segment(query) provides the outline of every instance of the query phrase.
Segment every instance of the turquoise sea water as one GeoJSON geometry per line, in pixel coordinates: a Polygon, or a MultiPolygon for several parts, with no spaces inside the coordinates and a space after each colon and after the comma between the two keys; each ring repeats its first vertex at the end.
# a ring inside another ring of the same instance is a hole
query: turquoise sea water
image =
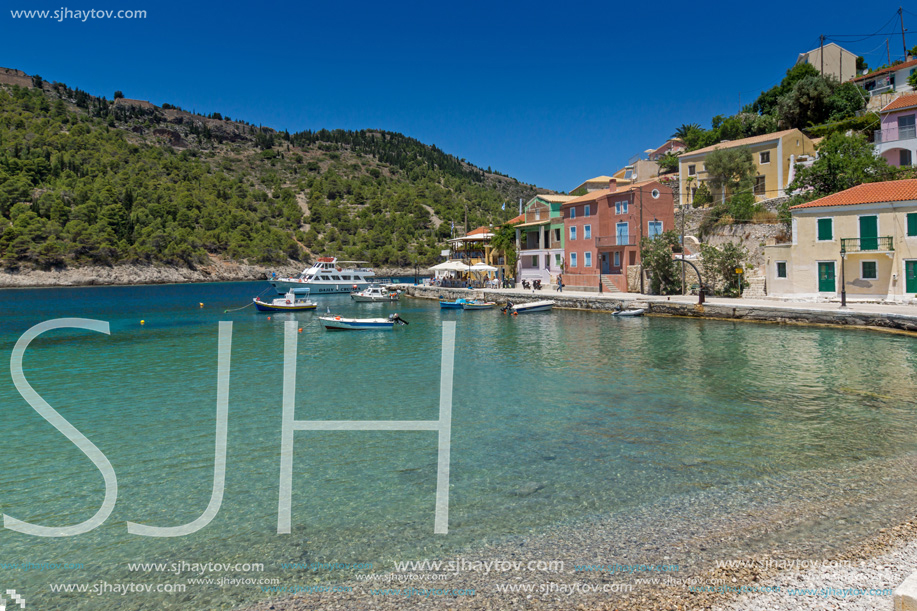
{"type": "Polygon", "coordinates": [[[25,374],[36,391],[105,453],[118,475],[117,507],[105,524],[86,536],[48,540],[0,529],[0,586],[16,589],[46,609],[223,609],[267,597],[256,583],[223,587],[195,584],[182,594],[52,594],[48,584],[187,583],[190,572],[130,570],[127,563],[264,563],[264,573],[229,571],[205,574],[204,578],[277,578],[282,585],[302,585],[322,577],[283,569],[282,562],[372,563],[378,572],[389,561],[427,557],[530,532],[580,517],[650,505],[657,499],[818,468],[835,468],[917,452],[917,340],[909,336],[860,331],[659,318],[621,320],[595,313],[562,311],[509,318],[497,312],[440,311],[436,302],[406,299],[396,304],[353,304],[347,296],[321,297],[321,307],[343,314],[385,315],[396,311],[411,324],[388,333],[329,333],[318,326],[316,312],[270,315],[247,309],[224,314],[266,288],[264,283],[18,290],[0,291],[0,412],[5,436],[0,461],[0,510],[19,519],[50,526],[81,522],[95,513],[104,492],[102,478],[89,460],[22,400],[11,382],[8,361],[15,340],[32,325],[59,317],[86,317],[110,322],[111,336],[77,330],[54,330],[35,340],[24,357],[25,374]],[[442,320],[457,321],[449,535],[433,536],[437,434],[430,432],[296,432],[291,535],[276,535],[280,446],[283,322],[299,321],[296,418],[333,420],[436,419],[438,412],[442,320]],[[233,321],[226,493],[220,513],[207,528],[185,538],[155,539],[127,535],[126,521],[169,527],[195,520],[208,504],[212,486],[218,321],[233,321]],[[2,564],[79,563],[83,568],[25,571],[2,564]]]}

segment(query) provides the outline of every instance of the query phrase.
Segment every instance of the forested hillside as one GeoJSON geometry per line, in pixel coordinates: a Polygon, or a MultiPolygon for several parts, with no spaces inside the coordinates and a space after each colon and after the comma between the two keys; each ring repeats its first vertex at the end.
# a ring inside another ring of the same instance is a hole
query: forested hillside
{"type": "Polygon", "coordinates": [[[207,263],[211,257],[268,265],[304,260],[327,254],[386,266],[433,262],[449,237],[452,221],[459,231],[467,216],[469,226],[501,222],[511,216],[520,197],[528,199],[539,189],[487,171],[401,134],[375,130],[288,133],[232,120],[215,112],[205,117],[170,106],[124,99],[119,91],[112,101],[33,76],[4,77],[0,68],[0,259],[7,268],[76,266],[84,264],[163,263],[193,267],[207,263]]]}

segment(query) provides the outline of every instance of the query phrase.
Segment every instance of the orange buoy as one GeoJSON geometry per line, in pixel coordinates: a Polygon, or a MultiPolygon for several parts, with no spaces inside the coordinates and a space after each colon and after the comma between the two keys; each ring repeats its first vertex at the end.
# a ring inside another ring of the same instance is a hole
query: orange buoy
{"type": "Polygon", "coordinates": [[[302,332],[302,328],[300,328],[298,330],[300,334],[302,332]]]}
{"type": "Polygon", "coordinates": [[[267,320],[271,320],[271,317],[269,316],[268,315],[267,320]]]}

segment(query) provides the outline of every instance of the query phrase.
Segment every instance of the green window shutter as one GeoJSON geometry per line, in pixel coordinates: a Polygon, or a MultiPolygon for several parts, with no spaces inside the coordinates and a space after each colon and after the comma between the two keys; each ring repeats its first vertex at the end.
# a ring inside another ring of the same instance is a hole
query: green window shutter
{"type": "Polygon", "coordinates": [[[818,219],[817,224],[817,240],[822,241],[829,241],[833,239],[833,219],[829,218],[818,219]]]}
{"type": "Polygon", "coordinates": [[[917,213],[907,213],[907,236],[917,236],[917,213]]]}
{"type": "Polygon", "coordinates": [[[787,276],[786,262],[777,262],[777,278],[786,278],[787,276]]]}

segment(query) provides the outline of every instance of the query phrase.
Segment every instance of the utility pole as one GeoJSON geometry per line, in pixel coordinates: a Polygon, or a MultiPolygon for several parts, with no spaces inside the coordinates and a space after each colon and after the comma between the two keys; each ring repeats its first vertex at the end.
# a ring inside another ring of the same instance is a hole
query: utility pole
{"type": "Polygon", "coordinates": [[[890,55],[889,39],[887,37],[886,42],[887,52],[887,56],[888,64],[891,64],[890,55]]]}
{"type": "Polygon", "coordinates": [[[907,51],[905,35],[905,30],[903,22],[903,8],[899,6],[898,13],[900,19],[902,39],[903,51],[904,53],[903,58],[906,62],[907,58],[907,51]]]}
{"type": "Polygon", "coordinates": [[[820,70],[821,74],[824,74],[824,45],[825,35],[821,34],[820,37],[820,58],[821,66],[820,70]]]}
{"type": "MultiPolygon", "coordinates": [[[[685,228],[686,204],[681,204],[681,244],[682,250],[681,254],[682,258],[681,273],[682,271],[682,295],[686,294],[685,263],[684,265],[685,259],[685,228]]],[[[692,176],[688,181],[688,190],[690,191],[693,180],[692,176]]],[[[679,201],[681,201],[680,196],[679,192],[679,201]]]]}
{"type": "MultiPolygon", "coordinates": [[[[639,218],[640,230],[639,234],[640,238],[638,244],[638,249],[642,249],[643,229],[643,209],[642,198],[643,188],[642,186],[638,188],[640,196],[639,201],[639,218]]],[[[640,290],[641,294],[645,294],[645,289],[644,282],[645,274],[644,263],[641,251],[640,262],[640,290]]]]}

